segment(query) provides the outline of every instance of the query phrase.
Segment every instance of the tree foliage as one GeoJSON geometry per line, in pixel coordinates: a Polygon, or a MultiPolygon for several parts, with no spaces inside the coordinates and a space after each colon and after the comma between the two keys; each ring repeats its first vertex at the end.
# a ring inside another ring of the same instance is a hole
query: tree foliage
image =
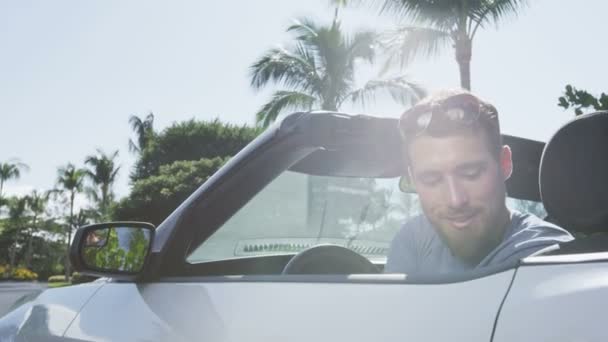
{"type": "Polygon", "coordinates": [[[102,234],[106,235],[99,246],[92,245],[85,248],[83,258],[86,264],[94,267],[100,269],[128,272],[137,272],[141,270],[147,254],[150,243],[149,231],[139,228],[121,227],[103,229],[102,234]]]}
{"type": "Polygon", "coordinates": [[[30,269],[33,252],[33,245],[34,235],[38,230],[39,220],[45,213],[50,194],[50,192],[43,192],[41,193],[34,189],[30,194],[25,197],[26,204],[31,218],[29,224],[27,246],[25,260],[25,266],[30,269]]]}
{"type": "Polygon", "coordinates": [[[376,57],[374,46],[377,36],[374,31],[359,31],[349,35],[344,32],[336,16],[330,26],[320,25],[308,19],[300,19],[286,30],[294,36],[291,46],[285,48],[281,47],[268,50],[250,66],[251,87],[258,90],[270,83],[274,83],[285,88],[275,92],[269,101],[260,108],[256,115],[256,122],[265,128],[286,110],[309,110],[318,109],[334,111],[338,110],[344,102],[348,101],[364,105],[380,91],[387,91],[395,101],[406,103],[424,94],[423,89],[402,76],[384,80],[373,80],[358,90],[355,81],[355,73],[358,62],[372,63],[376,57]]]}
{"type": "Polygon", "coordinates": [[[0,162],[0,200],[2,197],[3,188],[5,182],[14,179],[19,179],[22,171],[29,169],[27,165],[16,160],[12,160],[5,162],[0,162]]]}
{"type": "Polygon", "coordinates": [[[149,113],[143,120],[137,116],[133,115],[129,117],[129,123],[132,129],[137,136],[136,140],[129,139],[129,150],[134,153],[139,153],[146,148],[149,144],[154,138],[155,134],[153,126],[154,120],[154,113],[149,113]]]}
{"type": "Polygon", "coordinates": [[[574,108],[575,115],[580,115],[584,113],[584,111],[590,108],[596,111],[604,110],[608,110],[608,95],[602,92],[598,98],[586,91],[578,89],[570,85],[566,85],[564,95],[558,98],[558,105],[565,109],[574,108]]]}
{"type": "Polygon", "coordinates": [[[228,157],[216,157],[212,159],[202,159],[195,161],[177,161],[167,165],[162,165],[157,175],[151,176],[134,182],[130,195],[119,202],[115,209],[114,220],[130,220],[150,222],[157,225],[161,222],[195,190],[214,173],[227,161],[228,157]]]}
{"type": "Polygon", "coordinates": [[[69,199],[69,215],[67,219],[67,226],[66,228],[67,232],[66,247],[65,270],[66,279],[69,279],[70,275],[69,252],[72,232],[76,227],[74,220],[75,217],[74,212],[74,207],[76,194],[83,192],[83,183],[86,172],[84,169],[78,168],[71,163],[68,163],[67,165],[58,169],[58,174],[57,183],[58,187],[56,191],[59,193],[66,193],[69,199]]]}
{"type": "Polygon", "coordinates": [[[109,155],[98,149],[96,155],[91,155],[86,158],[85,163],[90,167],[84,171],[86,175],[93,185],[87,189],[87,194],[96,206],[96,212],[99,219],[104,220],[108,219],[110,205],[114,199],[114,195],[112,187],[117,177],[120,167],[115,165],[115,160],[118,155],[118,149],[109,155]]]}
{"type": "MultiPolygon", "coordinates": [[[[470,68],[473,40],[479,28],[483,28],[490,24],[495,24],[507,17],[516,15],[527,4],[527,0],[488,0],[466,1],[442,0],[379,0],[371,2],[380,12],[392,15],[410,23],[387,33],[382,40],[382,44],[387,50],[389,65],[398,65],[402,67],[415,57],[429,57],[437,55],[441,50],[449,46],[454,47],[455,57],[459,66],[461,87],[471,90],[470,68]]],[[[364,1],[338,1],[332,0],[332,3],[359,5],[364,1]]]]}
{"type": "Polygon", "coordinates": [[[210,159],[234,155],[252,140],[260,133],[260,129],[223,123],[218,119],[211,121],[197,121],[193,119],[187,121],[176,123],[166,129],[161,133],[143,150],[131,176],[132,183],[139,181],[158,174],[161,166],[184,160],[196,161],[202,158],[210,159]]]}
{"type": "Polygon", "coordinates": [[[9,269],[14,269],[20,265],[24,266],[44,277],[57,270],[62,271],[64,267],[59,264],[64,260],[65,246],[60,239],[64,233],[63,227],[56,223],[54,219],[45,215],[45,207],[48,197],[48,193],[40,193],[33,191],[30,195],[19,197],[11,197],[6,200],[9,206],[8,217],[0,220],[0,265],[7,264],[9,269]]]}

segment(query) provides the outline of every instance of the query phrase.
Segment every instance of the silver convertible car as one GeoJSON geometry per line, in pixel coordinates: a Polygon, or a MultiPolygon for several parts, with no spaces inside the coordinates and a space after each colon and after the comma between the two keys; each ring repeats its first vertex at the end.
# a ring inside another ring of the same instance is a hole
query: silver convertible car
{"type": "Polygon", "coordinates": [[[405,168],[396,120],[327,112],[292,114],[263,133],[192,194],[157,228],[145,223],[127,222],[102,223],[78,229],[70,255],[75,270],[101,278],[90,283],[48,290],[20,301],[19,305],[0,320],[0,341],[366,341],[465,341],[470,342],[555,341],[608,341],[604,314],[608,305],[608,208],[608,113],[587,114],[563,126],[547,144],[504,135],[513,152],[515,169],[508,185],[510,207],[534,212],[570,230],[578,238],[547,253],[504,264],[451,275],[427,276],[382,273],[390,241],[404,222],[421,211],[417,197],[400,178],[405,168]]]}

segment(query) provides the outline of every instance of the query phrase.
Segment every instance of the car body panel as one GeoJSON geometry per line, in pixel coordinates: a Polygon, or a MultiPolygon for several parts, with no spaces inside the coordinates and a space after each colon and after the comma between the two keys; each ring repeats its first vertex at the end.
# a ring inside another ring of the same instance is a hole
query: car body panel
{"type": "Polygon", "coordinates": [[[67,338],[82,340],[136,341],[245,341],[361,341],[379,340],[388,341],[490,341],[495,319],[501,303],[510,285],[515,271],[510,270],[470,281],[442,284],[410,284],[394,281],[396,275],[376,275],[376,283],[330,283],[312,280],[297,282],[255,282],[236,277],[229,281],[171,282],[140,285],[124,283],[107,284],[87,304],[66,333],[67,338]],[[381,282],[383,277],[394,282],[381,282]],[[110,311],[113,319],[107,319],[110,311]]]}
{"type": "Polygon", "coordinates": [[[597,253],[603,255],[603,261],[599,260],[592,262],[581,263],[576,260],[590,259],[573,256],[572,261],[564,263],[568,256],[528,258],[528,262],[537,259],[543,263],[525,265],[518,268],[513,285],[501,311],[495,334],[494,342],[521,341],[606,341],[608,333],[604,317],[605,311],[608,306],[608,260],[605,253],[597,253]],[[554,263],[549,262],[553,257],[554,263]]]}
{"type": "Polygon", "coordinates": [[[52,338],[57,339],[61,338],[68,327],[91,296],[104,285],[103,281],[84,284],[60,288],[48,289],[40,293],[29,301],[24,303],[0,319],[0,340],[3,341],[5,337],[13,335],[18,336],[25,341],[46,341],[52,338]]]}

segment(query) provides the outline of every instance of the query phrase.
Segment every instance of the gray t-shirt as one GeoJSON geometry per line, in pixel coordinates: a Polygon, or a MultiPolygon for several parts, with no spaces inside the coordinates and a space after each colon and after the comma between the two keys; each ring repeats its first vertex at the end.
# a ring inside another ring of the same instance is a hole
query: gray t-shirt
{"type": "Polygon", "coordinates": [[[396,235],[391,244],[385,269],[385,273],[396,273],[432,275],[462,271],[499,264],[505,262],[521,259],[550,246],[572,240],[574,238],[565,230],[555,225],[542,220],[534,215],[511,211],[511,221],[505,232],[502,243],[489,253],[478,265],[474,267],[465,263],[453,255],[448,247],[442,240],[426,217],[422,215],[414,218],[405,224],[396,235]]]}

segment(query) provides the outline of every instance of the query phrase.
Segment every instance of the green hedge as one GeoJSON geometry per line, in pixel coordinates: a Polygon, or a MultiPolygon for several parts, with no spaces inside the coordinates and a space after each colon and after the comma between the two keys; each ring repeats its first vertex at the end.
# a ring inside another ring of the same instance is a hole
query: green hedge
{"type": "Polygon", "coordinates": [[[74,272],[72,275],[71,279],[71,283],[74,284],[78,284],[83,283],[90,282],[98,278],[96,277],[85,275],[84,275],[78,272],[74,272]]]}
{"type": "Polygon", "coordinates": [[[66,280],[65,275],[52,275],[54,276],[50,276],[47,281],[50,283],[62,282],[66,282],[66,280]]]}

